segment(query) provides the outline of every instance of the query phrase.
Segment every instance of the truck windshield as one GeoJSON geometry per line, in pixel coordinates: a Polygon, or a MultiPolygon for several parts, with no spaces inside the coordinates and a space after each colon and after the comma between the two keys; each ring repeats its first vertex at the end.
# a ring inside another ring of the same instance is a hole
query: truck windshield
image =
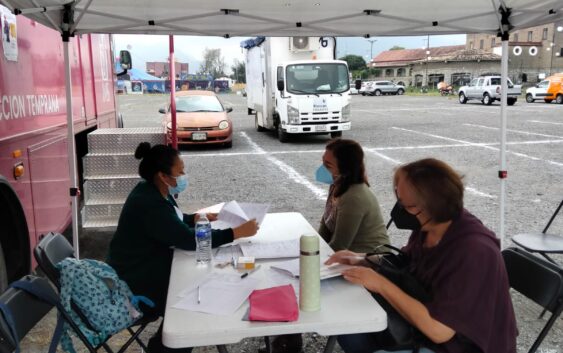
{"type": "Polygon", "coordinates": [[[329,63],[323,64],[303,64],[289,65],[286,69],[286,73],[287,91],[296,94],[326,94],[335,93],[339,94],[349,90],[349,78],[347,66],[343,64],[329,63]]]}

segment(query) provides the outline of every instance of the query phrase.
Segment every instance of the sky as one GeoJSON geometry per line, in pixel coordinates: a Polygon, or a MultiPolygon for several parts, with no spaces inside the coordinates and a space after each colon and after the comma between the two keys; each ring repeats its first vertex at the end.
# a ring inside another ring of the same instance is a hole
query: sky
{"type": "MultiPolygon", "coordinates": [[[[174,36],[175,56],[177,61],[189,63],[189,73],[196,73],[203,58],[205,48],[215,49],[219,47],[227,65],[227,74],[231,71],[230,67],[235,60],[244,61],[244,53],[240,46],[240,42],[248,38],[236,37],[227,39],[216,37],[174,36]]],[[[133,67],[145,71],[145,62],[150,61],[167,61],[169,53],[169,41],[168,36],[156,35],[113,35],[116,53],[120,50],[130,50],[133,61],[133,67]]],[[[353,54],[362,56],[368,62],[372,51],[374,57],[381,52],[387,50],[396,45],[409,49],[427,47],[427,36],[423,37],[381,37],[369,38],[373,41],[373,49],[368,39],[354,37],[337,39],[337,57],[353,54]]],[[[429,36],[430,47],[450,45],[456,45],[465,44],[465,35],[429,36]]]]}

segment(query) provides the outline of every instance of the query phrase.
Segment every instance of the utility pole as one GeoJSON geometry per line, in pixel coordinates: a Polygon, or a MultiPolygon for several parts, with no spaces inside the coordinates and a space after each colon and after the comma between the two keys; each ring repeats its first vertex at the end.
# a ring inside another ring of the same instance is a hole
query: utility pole
{"type": "Polygon", "coordinates": [[[427,36],[426,43],[426,60],[425,71],[426,83],[426,87],[430,86],[429,85],[428,68],[428,67],[430,56],[429,33],[427,36]]]}
{"type": "Polygon", "coordinates": [[[370,63],[373,59],[373,44],[378,40],[376,39],[368,39],[368,42],[370,42],[370,63]]]}

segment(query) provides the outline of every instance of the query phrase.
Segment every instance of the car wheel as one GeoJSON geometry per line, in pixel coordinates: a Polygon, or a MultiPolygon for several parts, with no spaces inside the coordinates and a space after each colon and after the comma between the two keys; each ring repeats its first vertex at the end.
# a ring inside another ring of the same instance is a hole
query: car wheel
{"type": "Polygon", "coordinates": [[[334,131],[336,132],[331,132],[330,134],[331,138],[338,138],[342,137],[342,131],[334,131]]]}
{"type": "Polygon", "coordinates": [[[362,96],[366,96],[366,93],[364,92],[361,93],[362,96]]]}
{"type": "Polygon", "coordinates": [[[232,148],[233,143],[231,142],[233,141],[229,141],[229,142],[224,143],[224,147],[227,148],[232,148]]]}
{"type": "Polygon", "coordinates": [[[403,89],[399,89],[397,92],[398,95],[403,95],[404,94],[404,90],[403,89]]]}
{"type": "Polygon", "coordinates": [[[482,102],[485,105],[491,105],[493,101],[491,97],[490,97],[488,93],[485,93],[483,97],[482,102]]]}
{"type": "Polygon", "coordinates": [[[466,104],[468,99],[467,98],[463,92],[462,91],[459,95],[459,102],[462,104],[466,104]]]}
{"type": "Polygon", "coordinates": [[[508,98],[507,101],[507,105],[511,106],[515,104],[517,100],[516,98],[508,98]]]}
{"type": "Polygon", "coordinates": [[[381,96],[382,94],[382,92],[378,89],[379,90],[375,90],[374,95],[377,96],[381,96]]]}
{"type": "Polygon", "coordinates": [[[278,123],[277,128],[277,133],[278,139],[280,142],[285,143],[289,141],[289,135],[287,132],[283,131],[281,123],[278,123]]]}
{"type": "Polygon", "coordinates": [[[563,104],[563,95],[561,94],[559,94],[556,98],[556,103],[561,104],[563,104]]]}
{"type": "Polygon", "coordinates": [[[257,132],[262,132],[266,130],[266,129],[258,124],[258,120],[257,113],[255,115],[255,128],[257,132]]]}
{"type": "Polygon", "coordinates": [[[533,103],[534,101],[533,95],[531,94],[527,94],[526,97],[526,102],[529,103],[533,103]]]}

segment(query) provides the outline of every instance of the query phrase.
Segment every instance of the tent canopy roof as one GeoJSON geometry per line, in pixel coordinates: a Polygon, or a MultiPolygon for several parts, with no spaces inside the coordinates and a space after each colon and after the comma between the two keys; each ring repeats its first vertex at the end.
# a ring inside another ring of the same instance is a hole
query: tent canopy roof
{"type": "Polygon", "coordinates": [[[70,29],[71,33],[172,34],[235,37],[260,35],[269,36],[399,36],[469,33],[497,33],[500,27],[501,17],[498,9],[510,9],[510,31],[563,20],[563,0],[483,0],[461,1],[427,0],[402,0],[388,1],[356,0],[352,1],[330,0],[159,0],[0,0],[7,7],[48,26],[63,31],[63,8],[72,9],[70,29]]]}

